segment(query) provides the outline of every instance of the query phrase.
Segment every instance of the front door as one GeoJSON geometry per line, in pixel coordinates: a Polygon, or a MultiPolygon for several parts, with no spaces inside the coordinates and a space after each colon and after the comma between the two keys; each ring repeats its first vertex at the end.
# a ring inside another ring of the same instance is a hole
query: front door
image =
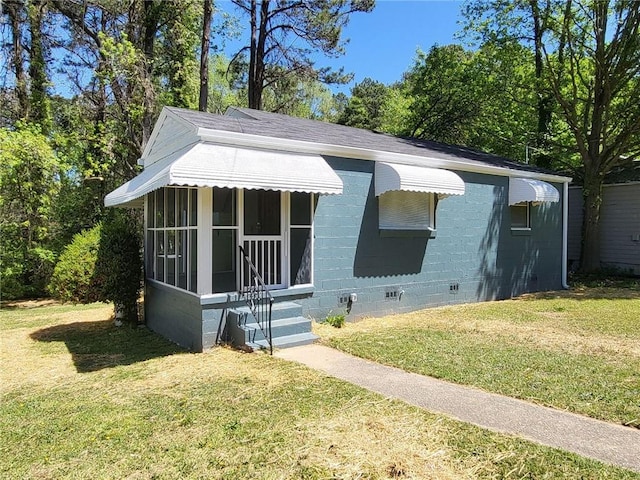
{"type": "MultiPolygon", "coordinates": [[[[242,245],[247,255],[253,263],[268,287],[273,288],[284,288],[286,281],[283,267],[285,258],[284,253],[284,221],[282,211],[282,193],[278,191],[254,190],[244,190],[243,212],[243,232],[242,245]]],[[[248,279],[248,274],[243,276],[248,279]]]]}

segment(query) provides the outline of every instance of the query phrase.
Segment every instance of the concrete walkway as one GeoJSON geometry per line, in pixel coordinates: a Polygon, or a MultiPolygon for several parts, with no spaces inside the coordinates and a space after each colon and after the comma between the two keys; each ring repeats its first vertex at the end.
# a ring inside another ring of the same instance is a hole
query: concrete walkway
{"type": "Polygon", "coordinates": [[[312,344],[278,351],[275,355],[286,360],[294,361],[391,398],[398,399],[433,412],[437,412],[494,431],[516,435],[541,444],[557,448],[640,472],[640,430],[604,422],[578,415],[532,404],[527,402],[458,385],[370,362],[321,345],[312,344]]]}

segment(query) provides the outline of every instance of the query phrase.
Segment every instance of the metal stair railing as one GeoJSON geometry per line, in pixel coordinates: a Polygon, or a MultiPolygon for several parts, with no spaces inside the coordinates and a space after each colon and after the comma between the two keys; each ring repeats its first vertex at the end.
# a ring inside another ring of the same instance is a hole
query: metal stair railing
{"type": "Polygon", "coordinates": [[[240,253],[244,260],[245,268],[241,268],[241,278],[239,294],[239,298],[245,301],[264,336],[269,346],[270,355],[273,353],[272,332],[271,326],[272,308],[274,301],[262,277],[242,246],[239,244],[240,253]]]}

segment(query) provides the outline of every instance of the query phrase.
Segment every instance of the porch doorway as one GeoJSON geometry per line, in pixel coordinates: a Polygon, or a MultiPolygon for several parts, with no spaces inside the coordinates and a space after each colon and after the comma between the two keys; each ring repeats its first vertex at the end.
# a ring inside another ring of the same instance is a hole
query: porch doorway
{"type": "MultiPolygon", "coordinates": [[[[284,273],[285,257],[285,222],[282,205],[283,205],[282,192],[266,190],[244,190],[243,207],[243,227],[241,243],[246,254],[253,263],[268,287],[274,289],[283,288],[287,285],[284,273]]],[[[244,280],[249,278],[247,266],[243,264],[244,280]]]]}

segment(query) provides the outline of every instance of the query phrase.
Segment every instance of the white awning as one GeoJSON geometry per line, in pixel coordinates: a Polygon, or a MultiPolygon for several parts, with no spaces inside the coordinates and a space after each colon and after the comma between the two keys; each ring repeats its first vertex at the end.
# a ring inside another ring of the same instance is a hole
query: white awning
{"type": "Polygon", "coordinates": [[[513,205],[524,202],[558,202],[560,197],[558,190],[552,185],[543,181],[525,178],[509,178],[509,205],[513,205]]]}
{"type": "Polygon", "coordinates": [[[455,173],[448,170],[398,164],[393,164],[381,162],[376,162],[375,171],[375,193],[377,197],[388,191],[398,190],[419,192],[436,193],[442,198],[452,195],[463,195],[465,191],[465,185],[463,180],[455,173]]]}
{"type": "Polygon", "coordinates": [[[142,197],[146,194],[164,186],[217,187],[303,192],[325,194],[342,194],[343,185],[339,177],[321,156],[315,155],[247,149],[206,143],[200,143],[151,165],[136,177],[107,195],[105,199],[105,206],[138,206],[142,197]]]}

